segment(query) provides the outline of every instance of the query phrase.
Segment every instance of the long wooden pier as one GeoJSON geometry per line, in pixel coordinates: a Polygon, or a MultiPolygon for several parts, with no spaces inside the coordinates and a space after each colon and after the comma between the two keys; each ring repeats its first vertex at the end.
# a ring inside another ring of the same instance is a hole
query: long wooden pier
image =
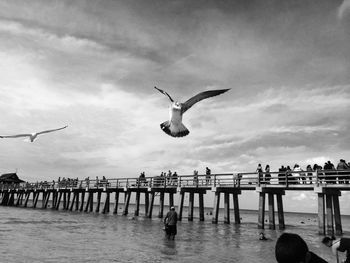
{"type": "Polygon", "coordinates": [[[264,173],[239,173],[200,175],[185,175],[173,177],[163,177],[129,178],[97,180],[72,180],[56,182],[14,184],[10,185],[6,184],[0,185],[0,204],[6,206],[29,207],[35,208],[74,211],[104,213],[110,213],[111,197],[115,196],[113,202],[113,213],[118,214],[118,206],[122,203],[122,215],[128,215],[131,196],[135,196],[135,207],[134,216],[140,216],[140,209],[141,197],[144,197],[145,216],[152,218],[155,198],[159,195],[159,206],[158,217],[163,218],[166,195],[169,202],[168,206],[174,206],[174,197],[178,194],[178,211],[179,221],[183,218],[185,196],[189,194],[188,203],[188,220],[192,222],[193,218],[195,196],[198,195],[199,205],[199,220],[205,220],[204,209],[204,198],[208,192],[214,192],[214,200],[212,218],[212,223],[218,223],[219,215],[220,199],[223,195],[224,205],[224,223],[230,224],[230,199],[232,195],[235,224],[240,224],[239,196],[245,191],[255,191],[258,195],[258,228],[265,229],[266,195],[268,199],[268,226],[271,230],[276,228],[275,215],[275,210],[277,206],[278,225],[279,229],[285,229],[285,225],[283,205],[283,195],[288,191],[310,191],[317,195],[318,213],[318,228],[320,234],[341,235],[342,231],[341,214],[339,201],[342,191],[350,191],[350,171],[329,170],[325,171],[320,170],[313,172],[271,172],[269,177],[264,173]],[[120,194],[124,195],[124,202],[120,203],[120,194]],[[41,200],[41,204],[38,208],[38,200],[41,200]]]}

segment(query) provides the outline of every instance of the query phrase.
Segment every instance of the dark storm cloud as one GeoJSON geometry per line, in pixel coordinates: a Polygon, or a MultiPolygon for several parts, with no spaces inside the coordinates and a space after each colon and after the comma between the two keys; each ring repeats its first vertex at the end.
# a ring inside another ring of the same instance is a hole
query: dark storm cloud
{"type": "Polygon", "coordinates": [[[78,38],[89,39],[125,55],[143,62],[143,67],[134,67],[133,72],[116,78],[112,71],[107,70],[100,73],[103,79],[121,83],[122,87],[143,92],[157,83],[170,90],[175,89],[187,94],[204,86],[213,85],[220,87],[234,87],[233,93],[243,95],[254,93],[257,85],[268,85],[322,83],[341,84],[348,81],[349,57],[342,32],[336,23],[336,11],[342,1],[270,1],[197,1],[193,3],[188,1],[130,1],[126,2],[112,1],[76,1],[74,5],[67,1],[55,1],[45,6],[42,0],[29,5],[20,5],[14,10],[8,1],[2,4],[2,16],[47,29],[60,36],[67,34],[78,38]],[[174,66],[176,62],[190,56],[186,64],[174,66]],[[34,13],[38,8],[42,8],[46,12],[34,13]],[[332,76],[327,76],[330,69],[334,71],[332,76]],[[63,24],[63,20],[72,22],[63,24]]]}

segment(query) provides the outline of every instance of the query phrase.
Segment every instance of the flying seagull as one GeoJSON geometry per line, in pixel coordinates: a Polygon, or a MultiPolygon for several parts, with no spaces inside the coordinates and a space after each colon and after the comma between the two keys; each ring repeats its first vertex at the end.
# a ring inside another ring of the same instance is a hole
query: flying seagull
{"type": "Polygon", "coordinates": [[[187,100],[184,104],[173,100],[170,95],[166,92],[156,87],[153,87],[163,94],[168,97],[171,102],[170,109],[169,107],[170,120],[164,122],[160,124],[161,129],[166,133],[173,137],[182,137],[188,135],[189,131],[182,122],[182,117],[185,112],[189,109],[196,103],[204,99],[211,97],[216,96],[225,92],[229,90],[229,89],[214,90],[206,91],[200,93],[187,100]]]}
{"type": "Polygon", "coordinates": [[[29,139],[32,143],[37,137],[37,136],[45,133],[48,133],[64,129],[68,127],[69,126],[65,126],[60,128],[55,129],[47,130],[39,132],[34,133],[22,134],[12,135],[4,136],[0,136],[0,138],[14,138],[25,137],[29,137],[29,139]]]}

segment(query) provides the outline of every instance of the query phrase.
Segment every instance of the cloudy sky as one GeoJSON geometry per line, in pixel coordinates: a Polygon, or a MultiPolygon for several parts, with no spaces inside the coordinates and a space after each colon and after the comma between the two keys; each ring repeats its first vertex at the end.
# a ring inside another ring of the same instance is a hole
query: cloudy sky
{"type": "MultiPolygon", "coordinates": [[[[42,136],[32,144],[19,139],[1,139],[0,172],[12,172],[17,169],[21,178],[30,181],[56,179],[60,176],[85,178],[105,175],[109,178],[138,176],[144,170],[147,176],[157,175],[162,171],[170,169],[181,174],[191,174],[194,169],[204,172],[206,165],[214,172],[255,171],[257,163],[270,164],[274,171],[281,165],[323,164],[327,159],[337,163],[340,157],[350,161],[350,48],[350,0],[304,0],[288,1],[272,0],[196,1],[176,0],[172,1],[156,0],[143,1],[87,0],[30,0],[0,0],[0,108],[1,114],[0,135],[39,131],[69,125],[65,130],[42,136]],[[183,101],[200,92],[211,89],[232,89],[227,93],[198,103],[184,115],[184,123],[191,133],[185,138],[172,138],[161,131],[159,124],[168,119],[168,99],[155,90],[154,86],[164,89],[175,99],[183,101]]],[[[304,199],[299,193],[290,198],[304,199]]]]}

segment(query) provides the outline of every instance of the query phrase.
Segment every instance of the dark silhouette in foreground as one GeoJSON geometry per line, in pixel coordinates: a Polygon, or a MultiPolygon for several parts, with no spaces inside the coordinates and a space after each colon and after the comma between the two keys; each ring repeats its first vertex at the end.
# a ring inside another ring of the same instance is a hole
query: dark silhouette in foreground
{"type": "Polygon", "coordinates": [[[278,239],[275,246],[275,256],[278,263],[328,263],[326,261],[309,250],[306,243],[299,235],[291,233],[283,233],[278,239]]]}

